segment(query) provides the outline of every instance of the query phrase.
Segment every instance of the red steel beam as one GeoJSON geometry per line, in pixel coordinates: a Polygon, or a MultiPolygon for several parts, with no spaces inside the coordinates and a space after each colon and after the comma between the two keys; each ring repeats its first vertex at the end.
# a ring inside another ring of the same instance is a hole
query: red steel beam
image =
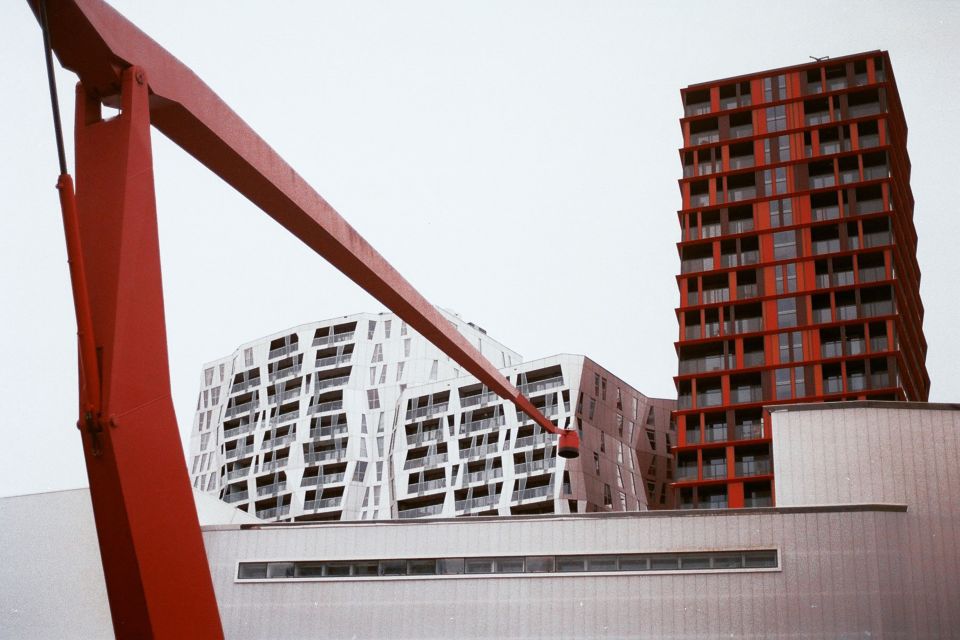
{"type": "MultiPolygon", "coordinates": [[[[219,97],[188,68],[102,0],[46,0],[52,48],[63,66],[77,73],[86,89],[107,104],[115,104],[120,92],[122,71],[134,65],[144,69],[150,88],[150,120],[153,125],[395,313],[494,392],[513,403],[547,431],[561,434],[561,455],[574,456],[579,442],[576,431],[560,429],[544,416],[408,282],[219,97]]],[[[40,0],[27,0],[37,15],[40,0]]]]}

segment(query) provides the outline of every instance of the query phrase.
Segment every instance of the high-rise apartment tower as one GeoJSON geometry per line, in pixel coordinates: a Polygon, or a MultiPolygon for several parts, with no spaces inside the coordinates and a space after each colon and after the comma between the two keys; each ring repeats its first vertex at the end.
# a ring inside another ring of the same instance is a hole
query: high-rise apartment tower
{"type": "Polygon", "coordinates": [[[684,106],[680,221],[679,329],[678,352],[677,470],[674,487],[679,508],[765,507],[775,502],[769,425],[764,423],[762,407],[769,404],[858,399],[927,400],[929,385],[919,286],[906,125],[887,52],[875,51],[689,86],[681,91],[684,106]]]}

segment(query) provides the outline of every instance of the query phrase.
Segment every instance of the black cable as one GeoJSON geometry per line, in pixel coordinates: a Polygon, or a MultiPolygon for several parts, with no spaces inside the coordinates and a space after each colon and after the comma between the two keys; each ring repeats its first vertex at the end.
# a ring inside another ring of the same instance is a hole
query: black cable
{"type": "Polygon", "coordinates": [[[60,171],[61,175],[67,175],[67,169],[60,114],[56,85],[53,66],[52,50],[50,42],[49,27],[47,17],[45,0],[40,0],[39,5],[41,25],[45,50],[46,67],[52,108],[60,171]]]}

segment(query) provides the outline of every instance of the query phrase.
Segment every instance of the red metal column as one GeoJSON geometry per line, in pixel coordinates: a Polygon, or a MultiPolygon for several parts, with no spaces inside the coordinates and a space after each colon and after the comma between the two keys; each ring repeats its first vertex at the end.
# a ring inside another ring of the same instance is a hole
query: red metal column
{"type": "Polygon", "coordinates": [[[149,90],[142,70],[131,66],[122,73],[121,115],[102,121],[98,99],[78,84],[76,108],[76,208],[83,262],[86,270],[88,294],[102,386],[101,416],[92,430],[81,426],[93,506],[115,634],[122,638],[222,638],[222,630],[171,399],[150,140],[149,90]]]}

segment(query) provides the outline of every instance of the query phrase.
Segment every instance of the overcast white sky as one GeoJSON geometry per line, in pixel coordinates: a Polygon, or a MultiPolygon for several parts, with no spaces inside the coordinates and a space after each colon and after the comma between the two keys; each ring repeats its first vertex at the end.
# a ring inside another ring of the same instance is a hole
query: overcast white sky
{"type": "MultiPolygon", "coordinates": [[[[431,301],[457,311],[530,359],[560,352],[585,353],[650,396],[674,396],[677,288],[679,91],[686,84],[867,50],[889,49],[907,120],[933,401],[960,401],[960,348],[951,328],[960,312],[954,287],[959,280],[956,160],[960,130],[960,2],[651,3],[633,2],[152,2],[116,0],[114,6],[194,70],[218,93],[431,301]]],[[[75,326],[55,183],[57,168],[38,26],[23,1],[0,6],[0,57],[4,62],[4,99],[0,105],[0,346],[4,441],[0,454],[0,496],[86,485],[76,420],[75,326]]],[[[156,131],[153,140],[173,393],[182,431],[190,426],[202,362],[227,354],[243,342],[298,324],[361,311],[381,311],[381,306],[156,131]]],[[[58,68],[64,122],[71,137],[73,75],[58,68]]]]}

